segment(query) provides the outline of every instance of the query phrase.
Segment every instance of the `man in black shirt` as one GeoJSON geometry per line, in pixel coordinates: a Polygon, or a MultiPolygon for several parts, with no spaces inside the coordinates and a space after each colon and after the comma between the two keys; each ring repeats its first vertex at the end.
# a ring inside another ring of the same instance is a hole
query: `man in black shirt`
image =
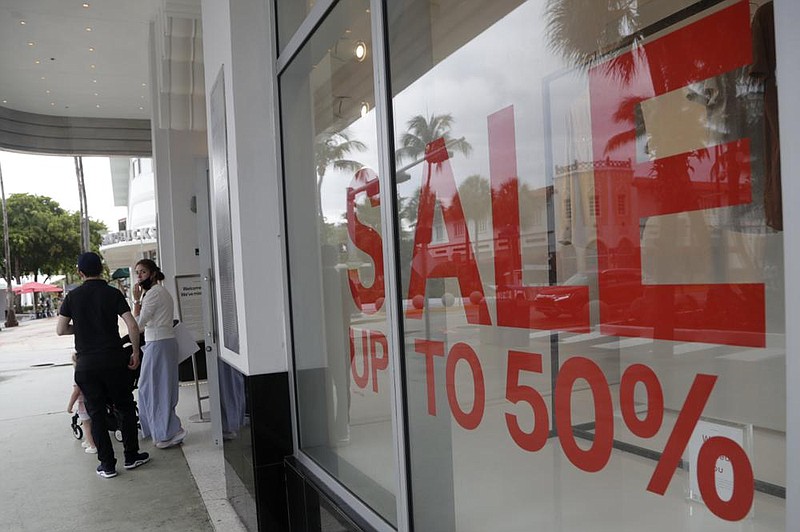
{"type": "Polygon", "coordinates": [[[106,418],[106,405],[111,403],[122,418],[121,426],[125,459],[125,469],[133,469],[147,463],[150,459],[148,453],[139,452],[137,420],[132,389],[133,378],[130,371],[137,368],[140,361],[139,328],[122,293],[101,278],[102,266],[100,257],[96,253],[86,252],[78,257],[78,271],[84,281],[82,285],[68,293],[60,307],[57,335],[74,334],[77,359],[75,371],[75,382],[83,393],[86,407],[92,422],[92,434],[97,447],[100,464],[97,468],[97,474],[104,478],[111,478],[117,475],[114,451],[109,435],[106,418]],[[126,356],[118,326],[118,315],[125,322],[132,345],[131,356],[126,356]]]}

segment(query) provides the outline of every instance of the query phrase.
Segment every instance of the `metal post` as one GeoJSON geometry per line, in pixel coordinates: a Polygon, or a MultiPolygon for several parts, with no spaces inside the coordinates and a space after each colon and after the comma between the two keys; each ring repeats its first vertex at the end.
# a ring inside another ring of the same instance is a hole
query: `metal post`
{"type": "Polygon", "coordinates": [[[7,311],[5,323],[5,327],[14,327],[18,325],[14,309],[14,296],[11,284],[11,277],[9,230],[3,179],[1,165],[0,167],[0,203],[2,207],[3,233],[4,242],[5,262],[4,272],[7,285],[6,293],[7,303],[7,311]]]}
{"type": "Polygon", "coordinates": [[[79,201],[80,205],[81,243],[81,252],[85,252],[90,251],[89,224],[88,211],[86,196],[82,158],[79,156],[74,156],[76,175],[78,183],[79,201]]]}

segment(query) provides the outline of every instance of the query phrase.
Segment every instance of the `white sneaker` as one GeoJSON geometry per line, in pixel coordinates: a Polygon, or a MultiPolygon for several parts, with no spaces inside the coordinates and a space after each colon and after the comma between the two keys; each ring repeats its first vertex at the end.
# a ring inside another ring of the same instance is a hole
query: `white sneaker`
{"type": "Polygon", "coordinates": [[[90,454],[97,454],[98,451],[96,447],[86,447],[85,449],[85,453],[90,454]]]}
{"type": "Polygon", "coordinates": [[[89,447],[89,446],[88,442],[84,440],[84,441],[81,442],[81,447],[85,449],[89,447]]]}
{"type": "Polygon", "coordinates": [[[156,442],[155,447],[160,449],[164,449],[175,446],[181,443],[187,434],[187,431],[182,427],[171,439],[164,441],[156,442]]]}

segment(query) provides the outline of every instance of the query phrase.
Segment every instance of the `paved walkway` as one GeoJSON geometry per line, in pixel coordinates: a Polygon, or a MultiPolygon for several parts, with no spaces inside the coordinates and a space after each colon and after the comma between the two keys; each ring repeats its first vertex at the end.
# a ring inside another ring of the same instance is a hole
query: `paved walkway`
{"type": "Polygon", "coordinates": [[[55,333],[57,317],[21,322],[19,327],[0,329],[0,454],[4,459],[0,481],[0,530],[29,531],[113,530],[118,531],[210,531],[239,532],[245,530],[225,496],[224,467],[221,450],[212,444],[209,423],[192,423],[189,418],[198,412],[194,383],[181,386],[178,413],[189,433],[182,447],[163,450],[156,449],[149,440],[142,443],[142,450],[151,453],[151,462],[131,472],[121,467],[122,445],[115,441],[119,476],[113,479],[101,479],[95,473],[96,455],[86,455],[70,429],[70,416],[66,409],[72,385],[72,337],[58,337],[55,333]]]}

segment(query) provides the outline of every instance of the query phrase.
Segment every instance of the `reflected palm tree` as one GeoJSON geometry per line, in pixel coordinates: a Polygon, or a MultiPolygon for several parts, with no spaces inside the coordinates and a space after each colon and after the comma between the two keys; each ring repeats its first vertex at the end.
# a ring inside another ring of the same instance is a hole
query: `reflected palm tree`
{"type": "MultiPolygon", "coordinates": [[[[633,49],[642,40],[642,36],[636,32],[639,28],[639,15],[636,0],[594,0],[588,2],[584,0],[548,0],[545,10],[547,44],[551,51],[563,58],[568,65],[583,70],[588,68],[592,62],[619,45],[626,44],[626,38],[633,49]]],[[[625,81],[632,79],[636,68],[635,54],[621,54],[609,61],[606,66],[607,73],[625,81]]]]}
{"type": "Polygon", "coordinates": [[[479,229],[478,223],[482,220],[488,218],[491,212],[491,185],[487,179],[477,174],[473,174],[466,178],[458,188],[458,192],[464,214],[467,220],[473,222],[473,228],[474,244],[477,246],[479,239],[478,233],[479,229]]]}
{"type": "Polygon", "coordinates": [[[453,139],[451,133],[451,128],[454,120],[451,114],[444,114],[438,115],[434,114],[427,118],[421,115],[414,116],[407,123],[407,131],[400,138],[400,147],[396,152],[396,158],[398,163],[409,160],[416,161],[425,153],[426,146],[439,138],[443,139],[449,151],[456,151],[468,156],[472,150],[472,145],[463,138],[453,139]]]}
{"type": "Polygon", "coordinates": [[[363,152],[367,150],[367,146],[359,140],[351,139],[347,131],[339,132],[326,132],[318,136],[314,146],[315,168],[317,176],[317,205],[319,218],[323,219],[321,191],[324,177],[328,168],[332,166],[335,170],[356,172],[364,166],[361,162],[346,158],[353,151],[363,152]]]}
{"type": "MultiPolygon", "coordinates": [[[[418,217],[419,203],[419,199],[421,192],[421,187],[417,187],[411,195],[408,198],[398,197],[399,203],[398,209],[400,219],[406,221],[408,228],[413,230],[416,226],[418,217]]],[[[405,228],[401,225],[401,231],[405,233],[405,228]]]]}

